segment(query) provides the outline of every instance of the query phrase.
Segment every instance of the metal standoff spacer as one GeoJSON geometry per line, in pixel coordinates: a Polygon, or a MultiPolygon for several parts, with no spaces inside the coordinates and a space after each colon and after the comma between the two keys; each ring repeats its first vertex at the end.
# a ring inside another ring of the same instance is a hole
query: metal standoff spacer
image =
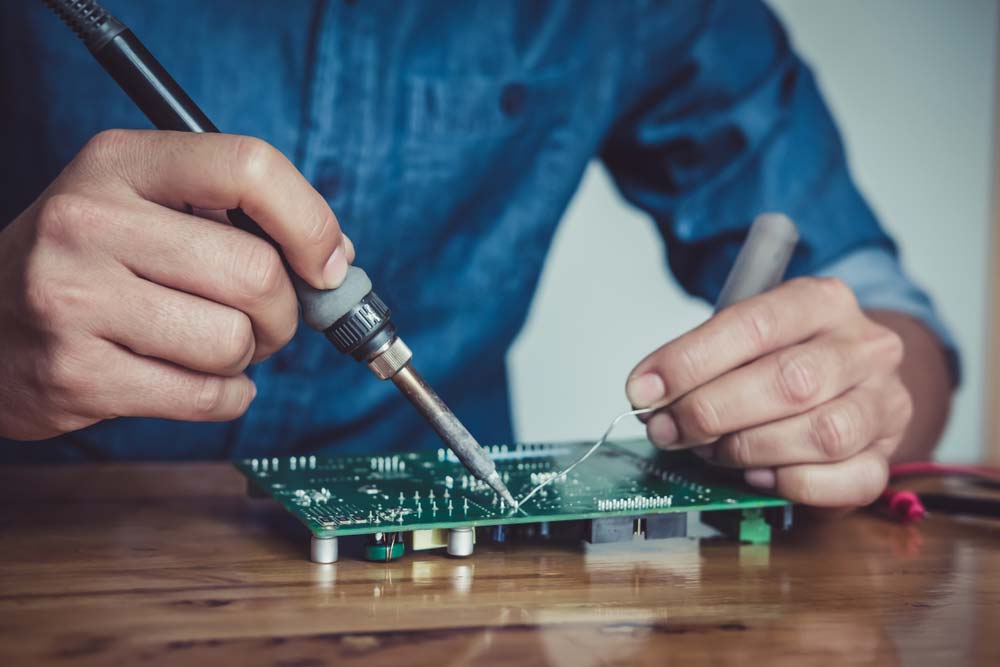
{"type": "Polygon", "coordinates": [[[447,552],[450,556],[459,557],[466,557],[472,555],[474,547],[474,535],[473,528],[469,527],[463,527],[461,528],[454,528],[449,530],[447,546],[447,552]]]}
{"type": "Polygon", "coordinates": [[[406,364],[412,359],[412,352],[400,337],[395,337],[386,349],[380,354],[371,359],[368,363],[369,367],[376,375],[379,379],[384,380],[391,378],[406,364]]]}
{"type": "Polygon", "coordinates": [[[311,537],[311,551],[310,558],[312,562],[323,564],[333,563],[338,560],[338,538],[311,537]]]}

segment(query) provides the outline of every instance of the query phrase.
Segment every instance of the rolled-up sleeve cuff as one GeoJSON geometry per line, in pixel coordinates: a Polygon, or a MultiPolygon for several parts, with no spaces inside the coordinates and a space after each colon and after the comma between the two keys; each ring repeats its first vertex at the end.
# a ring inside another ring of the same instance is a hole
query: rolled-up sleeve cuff
{"type": "Polygon", "coordinates": [[[920,321],[937,336],[947,356],[954,386],[958,386],[961,380],[961,358],[954,338],[936,310],[930,297],[906,275],[897,257],[887,249],[880,247],[865,247],[851,252],[818,270],[815,275],[839,278],[853,290],[860,305],[865,309],[880,309],[896,311],[910,316],[920,321]]]}

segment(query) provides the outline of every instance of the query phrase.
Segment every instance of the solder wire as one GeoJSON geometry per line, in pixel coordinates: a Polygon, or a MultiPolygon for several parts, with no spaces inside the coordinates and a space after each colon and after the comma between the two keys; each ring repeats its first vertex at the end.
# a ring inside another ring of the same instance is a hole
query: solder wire
{"type": "Polygon", "coordinates": [[[605,443],[618,423],[627,417],[645,414],[652,412],[655,408],[643,408],[626,411],[620,414],[613,419],[600,439],[595,442],[582,456],[560,472],[549,477],[536,486],[518,502],[517,508],[523,507],[526,502],[539,491],[555,479],[560,477],[564,477],[593,454],[597,449],[605,443]]]}

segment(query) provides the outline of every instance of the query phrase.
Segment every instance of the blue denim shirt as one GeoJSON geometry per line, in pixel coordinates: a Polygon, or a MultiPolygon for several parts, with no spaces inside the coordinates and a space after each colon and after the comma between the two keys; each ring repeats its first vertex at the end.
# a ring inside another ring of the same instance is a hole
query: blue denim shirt
{"type": "MultiPolygon", "coordinates": [[[[844,279],[864,282],[875,303],[912,313],[946,336],[925,296],[899,272],[893,247],[848,175],[840,139],[809,70],[790,48],[786,34],[770,11],[755,1],[420,1],[107,0],[106,7],[128,24],[221,129],[263,138],[282,150],[328,200],[359,250],[359,263],[369,272],[427,378],[482,442],[503,442],[512,439],[504,354],[521,327],[558,223],[590,159],[602,158],[626,198],[649,213],[665,240],[670,267],[686,291],[712,301],[717,294],[749,223],[760,211],[782,210],[799,223],[802,239],[790,273],[811,274],[861,255],[844,279]]],[[[45,443],[0,445],[0,459],[183,459],[309,452],[324,448],[372,452],[439,446],[434,435],[390,384],[376,381],[365,367],[337,353],[324,337],[303,326],[290,345],[250,371],[260,392],[245,417],[230,423],[200,424],[140,419],[116,419],[45,443]]],[[[0,141],[4,155],[0,185],[0,221],[8,222],[28,206],[89,138],[104,128],[148,128],[147,122],[74,37],[38,2],[0,2],[0,141]]]]}

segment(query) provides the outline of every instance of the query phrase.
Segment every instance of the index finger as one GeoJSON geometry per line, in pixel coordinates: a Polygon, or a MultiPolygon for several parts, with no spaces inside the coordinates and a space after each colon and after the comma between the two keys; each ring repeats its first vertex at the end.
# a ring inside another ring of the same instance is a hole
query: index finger
{"type": "Polygon", "coordinates": [[[220,134],[201,134],[165,131],[116,131],[100,134],[91,150],[110,154],[119,176],[143,198],[176,210],[240,208],[279,244],[295,272],[316,289],[329,289],[339,286],[347,272],[347,253],[338,221],[326,201],[280,151],[263,141],[250,137],[220,134]]]}
{"type": "Polygon", "coordinates": [[[838,280],[823,278],[800,278],[785,283],[768,292],[739,302],[721,311],[701,325],[656,350],[640,362],[629,376],[626,393],[633,406],[638,408],[667,405],[694,389],[723,374],[778,349],[801,342],[828,329],[854,298],[850,290],[838,280]]]}

